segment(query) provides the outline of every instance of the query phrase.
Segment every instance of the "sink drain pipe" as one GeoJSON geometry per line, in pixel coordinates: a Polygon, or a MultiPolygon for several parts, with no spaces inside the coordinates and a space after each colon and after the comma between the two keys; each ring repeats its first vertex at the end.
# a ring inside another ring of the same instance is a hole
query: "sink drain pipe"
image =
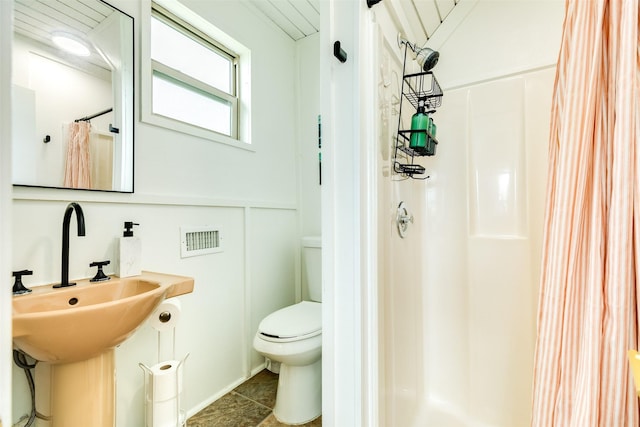
{"type": "Polygon", "coordinates": [[[14,349],[13,352],[13,360],[16,365],[24,370],[29,385],[31,396],[31,402],[32,404],[30,417],[24,427],[30,427],[34,422],[36,417],[35,394],[35,386],[33,376],[31,372],[31,369],[35,368],[36,364],[35,363],[31,365],[27,362],[25,354],[19,351],[14,349]]]}

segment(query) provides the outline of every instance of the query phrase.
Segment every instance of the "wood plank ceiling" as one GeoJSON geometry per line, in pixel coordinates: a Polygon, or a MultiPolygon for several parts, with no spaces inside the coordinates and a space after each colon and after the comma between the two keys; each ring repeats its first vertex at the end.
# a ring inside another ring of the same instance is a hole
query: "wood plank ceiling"
{"type": "Polygon", "coordinates": [[[14,0],[14,28],[16,33],[48,45],[53,31],[60,30],[83,36],[86,36],[109,15],[113,13],[113,9],[101,2],[93,0],[84,1],[78,0],[64,0],[60,1],[44,0],[14,0]]]}
{"type": "MultiPolygon", "coordinates": [[[[253,7],[261,12],[295,41],[318,32],[320,28],[320,0],[247,0],[253,7]]],[[[399,24],[411,28],[407,33],[412,35],[417,43],[421,44],[427,41],[450,12],[462,0],[382,0],[382,4],[391,9],[391,13],[395,16],[399,24]]]]}
{"type": "MultiPolygon", "coordinates": [[[[15,0],[15,29],[17,33],[39,41],[45,44],[50,44],[50,33],[62,27],[78,34],[88,35],[113,10],[96,0],[15,0]]],[[[422,45],[430,38],[445,18],[461,0],[382,0],[382,2],[374,7],[387,7],[396,20],[413,42],[422,45]]],[[[263,14],[295,41],[319,32],[320,28],[320,0],[245,0],[249,5],[263,14]]]]}
{"type": "MultiPolygon", "coordinates": [[[[59,31],[71,34],[82,40],[89,41],[94,30],[108,17],[116,10],[112,8],[99,0],[14,0],[14,27],[15,33],[37,43],[45,50],[60,56],[60,50],[52,43],[51,36],[54,32],[59,31]]],[[[110,71],[109,66],[91,43],[86,43],[92,54],[86,60],[87,62],[104,69],[110,71]]],[[[77,63],[79,61],[71,55],[66,55],[67,59],[77,63]]]]}

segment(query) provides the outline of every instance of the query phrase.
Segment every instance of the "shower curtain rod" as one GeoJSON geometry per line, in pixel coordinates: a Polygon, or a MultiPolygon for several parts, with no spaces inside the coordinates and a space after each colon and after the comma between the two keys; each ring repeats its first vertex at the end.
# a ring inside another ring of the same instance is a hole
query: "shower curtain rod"
{"type": "Polygon", "coordinates": [[[75,122],[84,121],[88,121],[94,118],[108,113],[113,111],[113,108],[110,108],[95,114],[81,118],[75,120],[75,122]]]}

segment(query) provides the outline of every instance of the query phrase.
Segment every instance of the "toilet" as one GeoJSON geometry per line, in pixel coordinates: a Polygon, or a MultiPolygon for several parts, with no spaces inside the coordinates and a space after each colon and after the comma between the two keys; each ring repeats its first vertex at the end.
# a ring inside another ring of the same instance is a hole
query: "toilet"
{"type": "Polygon", "coordinates": [[[321,393],[322,313],[321,296],[322,292],[321,277],[321,237],[306,237],[302,240],[303,286],[303,298],[308,299],[301,302],[281,309],[265,317],[260,323],[253,342],[254,349],[272,361],[280,363],[276,402],[273,411],[274,416],[282,423],[293,425],[303,424],[321,416],[321,393]]]}

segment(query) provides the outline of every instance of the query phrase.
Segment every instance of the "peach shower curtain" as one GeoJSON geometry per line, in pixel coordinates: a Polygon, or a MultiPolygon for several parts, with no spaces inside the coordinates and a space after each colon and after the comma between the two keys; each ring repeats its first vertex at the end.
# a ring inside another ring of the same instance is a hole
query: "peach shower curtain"
{"type": "Polygon", "coordinates": [[[92,189],[91,170],[91,163],[89,142],[91,126],[88,121],[71,122],[68,128],[66,164],[65,163],[64,187],[92,189]]]}
{"type": "Polygon", "coordinates": [[[638,401],[627,366],[626,350],[638,346],[638,296],[640,219],[639,80],[638,0],[567,0],[563,37],[558,63],[551,121],[549,180],[547,195],[534,379],[532,427],[623,427],[639,425],[638,401]]]}

